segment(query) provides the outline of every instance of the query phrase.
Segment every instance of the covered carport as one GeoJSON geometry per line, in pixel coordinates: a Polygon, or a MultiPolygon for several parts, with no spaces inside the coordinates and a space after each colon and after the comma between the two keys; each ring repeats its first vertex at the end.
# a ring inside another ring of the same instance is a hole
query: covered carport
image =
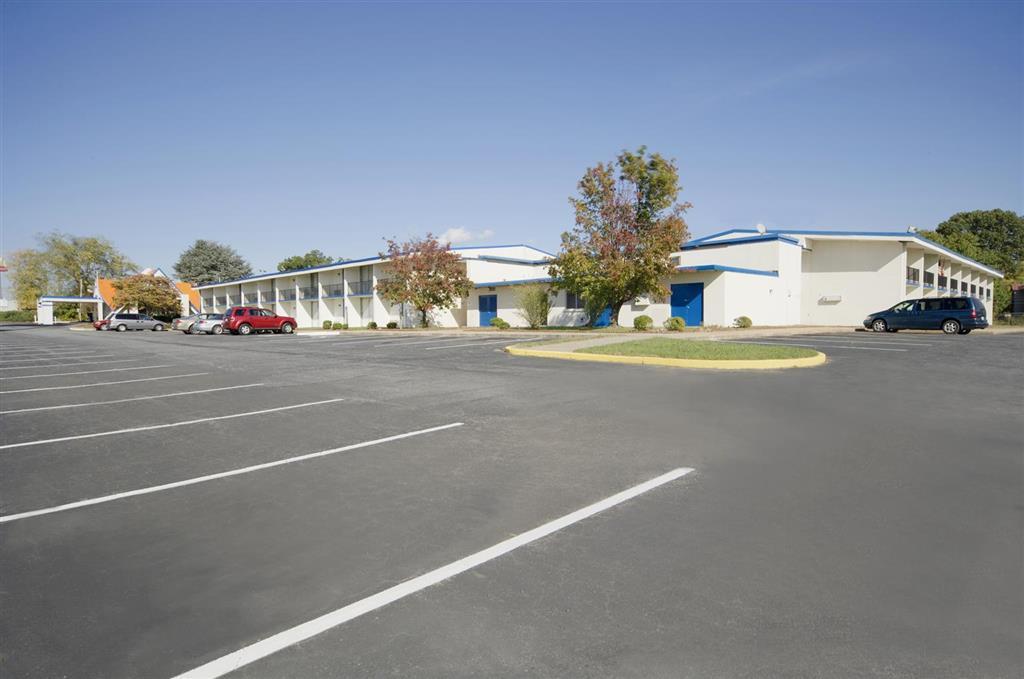
{"type": "Polygon", "coordinates": [[[55,325],[54,304],[70,303],[79,304],[83,317],[87,318],[90,313],[94,319],[102,318],[103,314],[102,310],[103,300],[95,297],[65,296],[48,295],[40,297],[37,301],[36,323],[42,325],[55,325]]]}

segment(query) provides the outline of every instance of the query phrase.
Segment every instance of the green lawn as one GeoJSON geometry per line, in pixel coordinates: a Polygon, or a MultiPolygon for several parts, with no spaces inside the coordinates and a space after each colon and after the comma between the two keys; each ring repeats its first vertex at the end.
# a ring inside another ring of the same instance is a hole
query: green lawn
{"type": "Polygon", "coordinates": [[[774,345],[736,344],[723,342],[692,340],[680,340],[664,338],[655,338],[648,340],[638,340],[575,350],[579,353],[706,360],[745,360],[799,358],[815,356],[816,351],[806,348],[774,345]]]}

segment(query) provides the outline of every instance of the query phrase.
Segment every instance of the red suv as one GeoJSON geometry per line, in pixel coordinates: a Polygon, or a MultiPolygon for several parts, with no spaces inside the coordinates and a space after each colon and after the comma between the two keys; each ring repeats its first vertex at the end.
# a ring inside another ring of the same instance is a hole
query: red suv
{"type": "Polygon", "coordinates": [[[256,307],[230,307],[224,315],[223,329],[229,331],[233,334],[248,335],[258,332],[278,332],[286,334],[293,333],[297,325],[294,318],[285,316],[279,316],[269,310],[256,307]]]}

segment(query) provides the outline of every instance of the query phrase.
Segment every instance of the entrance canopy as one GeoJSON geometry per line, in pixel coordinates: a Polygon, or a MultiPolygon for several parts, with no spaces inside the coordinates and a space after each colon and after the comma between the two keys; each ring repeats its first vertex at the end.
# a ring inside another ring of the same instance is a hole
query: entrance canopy
{"type": "Polygon", "coordinates": [[[43,325],[51,325],[55,323],[53,308],[55,304],[70,303],[79,304],[85,314],[92,313],[95,319],[102,318],[102,299],[91,297],[65,296],[46,295],[39,298],[37,302],[36,323],[43,325]]]}

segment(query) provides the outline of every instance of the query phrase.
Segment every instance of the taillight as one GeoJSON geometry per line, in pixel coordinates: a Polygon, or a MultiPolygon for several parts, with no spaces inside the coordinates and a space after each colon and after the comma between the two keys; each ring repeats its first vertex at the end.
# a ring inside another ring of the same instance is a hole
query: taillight
{"type": "Polygon", "coordinates": [[[971,319],[977,318],[977,311],[974,309],[972,309],[969,316],[971,319]]]}

